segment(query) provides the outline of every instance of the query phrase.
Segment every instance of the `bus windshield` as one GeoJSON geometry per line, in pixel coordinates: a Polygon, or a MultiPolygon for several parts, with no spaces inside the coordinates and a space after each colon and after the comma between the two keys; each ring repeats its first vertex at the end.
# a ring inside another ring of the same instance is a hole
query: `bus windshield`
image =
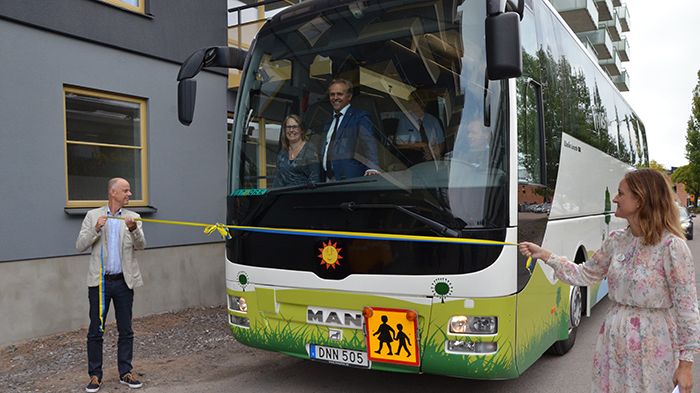
{"type": "Polygon", "coordinates": [[[231,155],[230,199],[249,199],[235,202],[233,221],[239,224],[299,228],[305,227],[344,230],[458,236],[458,231],[503,228],[507,225],[507,84],[486,79],[484,39],[485,2],[478,0],[456,1],[444,0],[344,1],[313,13],[313,3],[306,7],[303,3],[280,14],[260,31],[251,50],[246,73],[242,77],[234,121],[231,155]],[[329,101],[329,86],[336,80],[348,81],[346,114],[336,122],[334,115],[338,109],[329,101]]]}

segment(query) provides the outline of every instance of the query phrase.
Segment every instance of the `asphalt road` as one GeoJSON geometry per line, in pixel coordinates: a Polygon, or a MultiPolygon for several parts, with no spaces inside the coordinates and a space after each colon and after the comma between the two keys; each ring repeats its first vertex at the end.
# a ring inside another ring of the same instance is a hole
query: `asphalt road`
{"type": "MultiPolygon", "coordinates": [[[[280,354],[250,348],[241,353],[231,353],[230,357],[223,359],[216,365],[223,372],[208,382],[192,384],[185,383],[174,386],[144,386],[143,393],[167,392],[180,393],[197,391],[214,393],[235,392],[239,393],[252,392],[288,393],[299,392],[445,392],[458,391],[462,392],[499,393],[517,392],[522,393],[590,392],[591,366],[596,335],[609,306],[610,302],[606,299],[595,307],[592,318],[584,318],[578,332],[576,345],[567,355],[560,357],[546,354],[516,380],[493,381],[478,381],[428,375],[399,374],[356,369],[296,359],[280,354]]],[[[687,241],[695,258],[696,268],[696,282],[700,282],[700,239],[687,241]]],[[[696,359],[694,370],[695,392],[700,392],[700,359],[696,359]]]]}

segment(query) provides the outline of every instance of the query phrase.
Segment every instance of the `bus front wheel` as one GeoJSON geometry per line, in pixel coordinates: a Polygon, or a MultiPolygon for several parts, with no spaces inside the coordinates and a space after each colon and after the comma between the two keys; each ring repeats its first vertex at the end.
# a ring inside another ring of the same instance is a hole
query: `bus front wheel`
{"type": "Polygon", "coordinates": [[[574,345],[576,339],[577,329],[581,321],[583,306],[582,294],[580,287],[575,286],[571,288],[569,316],[570,317],[569,326],[569,335],[567,339],[561,340],[554,343],[550,349],[550,352],[559,356],[566,354],[574,345]]]}

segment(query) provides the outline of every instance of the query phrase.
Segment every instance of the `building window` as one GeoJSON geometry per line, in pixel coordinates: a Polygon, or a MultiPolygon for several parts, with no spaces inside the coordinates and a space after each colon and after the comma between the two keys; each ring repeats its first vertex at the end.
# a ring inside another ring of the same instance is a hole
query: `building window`
{"type": "Polygon", "coordinates": [[[130,182],[132,195],[130,206],[146,206],[148,201],[147,176],[146,121],[146,99],[64,86],[66,151],[67,207],[92,207],[104,205],[107,197],[106,184],[111,177],[122,177],[130,182]]]}
{"type": "Polygon", "coordinates": [[[109,4],[132,11],[144,14],[145,12],[145,7],[144,2],[147,0],[100,0],[109,4]]]}

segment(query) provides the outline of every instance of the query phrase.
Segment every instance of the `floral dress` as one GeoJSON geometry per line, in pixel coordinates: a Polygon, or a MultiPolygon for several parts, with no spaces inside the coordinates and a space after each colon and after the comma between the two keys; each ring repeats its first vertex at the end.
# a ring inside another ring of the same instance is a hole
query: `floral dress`
{"type": "Polygon", "coordinates": [[[593,284],[607,276],[609,289],[608,297],[613,302],[598,335],[593,364],[593,381],[592,392],[628,393],[669,393],[674,389],[672,379],[679,360],[693,361],[694,352],[700,352],[700,324],[693,258],[684,240],[668,233],[655,245],[642,245],[642,238],[633,236],[629,228],[612,232],[597,252],[584,264],[578,265],[562,257],[553,254],[546,263],[553,268],[558,278],[574,285],[585,286],[593,284]]]}

